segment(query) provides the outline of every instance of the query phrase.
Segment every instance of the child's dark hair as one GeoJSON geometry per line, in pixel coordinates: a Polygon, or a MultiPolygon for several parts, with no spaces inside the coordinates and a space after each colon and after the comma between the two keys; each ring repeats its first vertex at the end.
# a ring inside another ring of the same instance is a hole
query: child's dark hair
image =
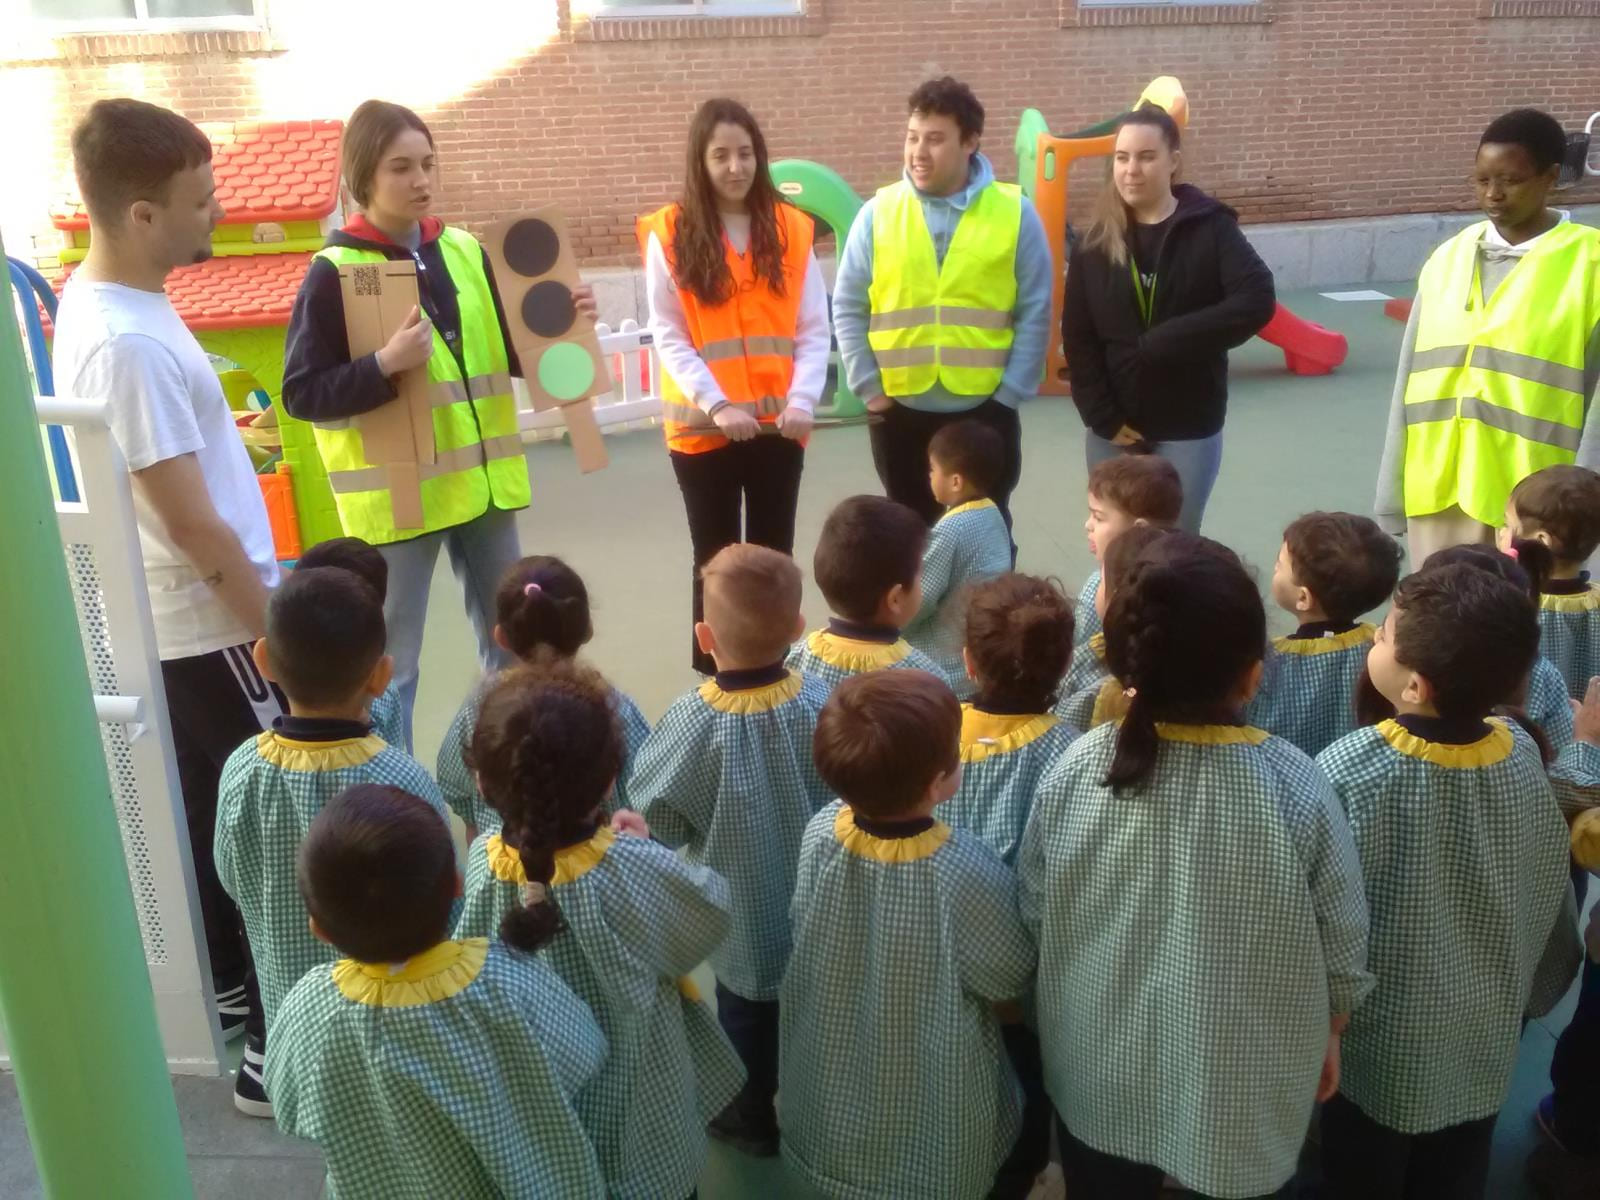
{"type": "Polygon", "coordinates": [[[581,577],[559,557],[536,554],[521,559],[506,571],[499,584],[496,597],[497,621],[510,651],[523,661],[532,658],[539,647],[548,647],[564,657],[571,657],[593,637],[588,594],[581,577]]]}
{"type": "Polygon", "coordinates": [[[1403,553],[1398,543],[1369,518],[1349,513],[1316,511],[1300,516],[1284,531],[1284,540],[1297,584],[1309,590],[1330,621],[1349,622],[1378,607],[1391,596],[1398,581],[1403,553]]]}
{"type": "Polygon", "coordinates": [[[361,538],[345,536],[325,540],[304,551],[296,565],[296,570],[306,570],[324,567],[337,567],[348,571],[362,579],[374,590],[381,604],[386,603],[389,571],[387,561],[379,550],[361,538]]]}
{"type": "Polygon", "coordinates": [[[1491,122],[1480,139],[1479,147],[1489,144],[1519,146],[1526,152],[1538,171],[1546,172],[1563,162],[1566,151],[1566,137],[1560,122],[1548,113],[1530,108],[1521,108],[1505,113],[1491,122]]]}
{"type": "Polygon", "coordinates": [[[1043,713],[1052,708],[1072,655],[1074,621],[1070,602],[1056,581],[1011,572],[977,584],[969,592],[964,641],[978,681],[977,702],[1014,712],[1043,713]]]}
{"type": "Polygon", "coordinates": [[[354,699],[384,653],[386,634],[382,602],[365,580],[345,569],[332,567],[293,570],[268,599],[266,618],[266,653],[271,672],[290,699],[303,706],[315,708],[342,704],[354,699]]]}
{"type": "Polygon", "coordinates": [[[1157,455],[1119,455],[1095,465],[1089,473],[1087,490],[1090,495],[1116,508],[1133,519],[1164,526],[1175,526],[1181,513],[1183,498],[1181,479],[1170,461],[1157,455]]]}
{"type": "MultiPolygon", "coordinates": [[[[476,774],[484,799],[503,817],[502,840],[518,852],[528,883],[548,885],[553,877],[555,851],[591,837],[622,765],[622,738],[609,688],[598,672],[546,651],[534,663],[516,667],[502,674],[484,694],[465,761],[476,774]]],[[[511,946],[531,952],[549,940],[561,928],[561,916],[548,895],[541,901],[514,909],[501,921],[500,938],[511,946]]]]}
{"type": "Polygon", "coordinates": [[[1158,748],[1157,722],[1226,722],[1238,720],[1236,692],[1245,673],[1262,660],[1266,643],[1266,617],[1256,585],[1233,551],[1205,538],[1174,531],[1152,542],[1132,565],[1124,582],[1114,591],[1105,619],[1107,664],[1112,674],[1133,692],[1104,784],[1115,789],[1140,782],[1153,768],[1158,748]]]}
{"type": "Polygon", "coordinates": [[[1428,559],[1422,570],[1402,580],[1395,594],[1394,655],[1398,663],[1424,677],[1432,687],[1432,703],[1442,717],[1454,719],[1482,718],[1520,692],[1537,658],[1540,635],[1536,606],[1523,586],[1466,558],[1435,564],[1436,554],[1428,559]]]}
{"type": "Polygon", "coordinates": [[[921,516],[909,508],[880,496],[859,494],[838,503],[825,520],[813,559],[814,577],[831,610],[840,617],[859,622],[871,622],[888,592],[897,584],[909,588],[919,574],[928,529],[921,516]]]}
{"type": "Polygon", "coordinates": [[[1548,546],[1531,539],[1518,539],[1513,544],[1514,555],[1504,553],[1492,546],[1477,544],[1464,544],[1435,551],[1422,563],[1421,572],[1453,564],[1464,564],[1496,576],[1518,588],[1537,605],[1545,583],[1554,565],[1554,557],[1548,546]]]}
{"type": "Polygon", "coordinates": [[[947,75],[938,79],[926,81],[917,87],[908,98],[908,112],[912,114],[949,116],[955,121],[963,140],[982,136],[985,122],[985,111],[968,84],[947,75]]]}
{"type": "Polygon", "coordinates": [[[1118,589],[1124,586],[1133,566],[1152,544],[1160,540],[1173,531],[1169,527],[1153,525],[1140,525],[1129,529],[1114,540],[1104,553],[1101,586],[1107,597],[1113,597],[1118,589]]]}
{"type": "Polygon", "coordinates": [[[1552,540],[1550,548],[1555,559],[1565,563],[1586,562],[1600,545],[1600,474],[1577,465],[1557,465],[1545,468],[1523,479],[1511,493],[1510,502],[1525,535],[1542,532],[1552,540]]]}
{"type": "Polygon", "coordinates": [[[957,769],[960,753],[961,706],[944,680],[914,668],[871,672],[846,679],[835,689],[820,714],[813,740],[814,760],[823,779],[847,805],[869,818],[892,819],[918,806],[937,777],[957,769]]]}
{"type": "Polygon", "coordinates": [[[1004,446],[1000,434],[986,423],[973,419],[965,419],[942,426],[930,440],[928,451],[930,459],[948,474],[958,474],[983,498],[991,497],[999,487],[1004,473],[1004,446]]]}
{"type": "Polygon", "coordinates": [[[451,911],[456,892],[457,870],[452,837],[443,815],[411,793],[392,786],[359,783],[338,795],[313,819],[298,852],[297,881],[308,910],[321,932],[346,956],[367,963],[402,963],[449,937],[451,911]]]}

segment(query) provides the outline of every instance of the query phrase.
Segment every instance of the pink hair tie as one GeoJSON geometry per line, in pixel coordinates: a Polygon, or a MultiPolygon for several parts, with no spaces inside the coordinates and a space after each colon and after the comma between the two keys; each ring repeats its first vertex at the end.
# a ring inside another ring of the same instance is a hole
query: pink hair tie
{"type": "Polygon", "coordinates": [[[1519,561],[1520,557],[1518,549],[1514,546],[1510,546],[1503,552],[1515,561],[1519,561]]]}
{"type": "Polygon", "coordinates": [[[524,586],[523,593],[525,597],[531,597],[543,591],[541,587],[537,582],[529,582],[524,586]]]}

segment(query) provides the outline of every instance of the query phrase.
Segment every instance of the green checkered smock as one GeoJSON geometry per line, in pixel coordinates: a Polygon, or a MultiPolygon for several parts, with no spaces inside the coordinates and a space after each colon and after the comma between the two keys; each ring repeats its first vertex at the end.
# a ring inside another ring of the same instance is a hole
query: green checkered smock
{"type": "Polygon", "coordinates": [[[1110,674],[1106,662],[1105,636],[1103,632],[1096,632],[1074,649],[1063,685],[1063,692],[1069,696],[1097,685],[1110,674]]]}
{"type": "MultiPolygon", "coordinates": [[[[744,1066],[687,976],[722,940],[728,928],[728,883],[708,868],[690,866],[661,844],[601,829],[589,841],[557,852],[551,892],[566,925],[540,954],[594,1013],[611,1046],[604,1069],[577,1099],[578,1112],[598,1153],[610,1197],[686,1197],[694,1188],[705,1163],[705,1126],[735,1095],[744,1081],[744,1066]]],[[[520,886],[527,881],[518,855],[493,834],[479,836],[470,849],[465,905],[456,936],[493,935],[505,913],[520,903],[520,886]]]]}
{"type": "Polygon", "coordinates": [[[997,853],[1009,867],[1013,862],[1042,777],[1078,735],[1078,730],[1051,714],[1003,715],[986,713],[967,703],[963,708],[961,747],[962,778],[956,794],[937,809],[937,816],[954,827],[968,831],[997,853]]]}
{"type": "Polygon", "coordinates": [[[404,750],[406,743],[403,715],[399,693],[395,685],[391,683],[381,695],[373,699],[369,707],[369,718],[373,731],[391,746],[404,750]]]}
{"type": "MultiPolygon", "coordinates": [[[[464,753],[474,733],[478,709],[486,687],[479,687],[462,705],[453,719],[441,744],[436,765],[437,775],[445,801],[468,827],[480,831],[498,831],[502,823],[500,816],[481,795],[472,772],[465,766],[464,753]]],[[[612,688],[611,696],[623,737],[623,761],[615,787],[605,806],[608,816],[621,809],[634,807],[628,785],[634,760],[650,731],[650,726],[635,703],[622,692],[612,688]]]]}
{"type": "Polygon", "coordinates": [[[1550,769],[1550,779],[1556,799],[1564,817],[1569,821],[1591,808],[1600,807],[1600,748],[1585,742],[1573,741],[1560,755],[1550,769]]]}
{"type": "Polygon", "coordinates": [[[908,838],[874,837],[856,826],[850,809],[836,802],[819,812],[806,830],[793,902],[795,947],[781,995],[779,1100],[783,1155],[823,1195],[845,1198],[976,1197],[984,1195],[1016,1136],[1021,1094],[1003,1047],[992,1004],[1022,997],[1031,977],[1035,952],[1018,914],[1016,878],[985,845],[942,823],[908,838]]]}
{"type": "Polygon", "coordinates": [[[1087,731],[1111,721],[1120,720],[1126,713],[1129,702],[1121,683],[1106,673],[1089,686],[1072,693],[1065,693],[1053,710],[1054,715],[1080,731],[1087,731]]]}
{"type": "MultiPolygon", "coordinates": [[[[1371,913],[1369,964],[1378,982],[1373,994],[1353,1015],[1342,1045],[1341,1091],[1371,1119],[1403,1133],[1415,1135],[1494,1115],[1505,1099],[1536,974],[1568,892],[1568,835],[1531,738],[1495,720],[1476,743],[1458,746],[1425,741],[1391,720],[1344,737],[1317,758],[1349,815],[1371,913]]],[[[1575,914],[1567,932],[1576,947],[1575,914]]]]}
{"type": "Polygon", "coordinates": [[[801,837],[809,820],[831,796],[813,764],[812,741],[818,716],[829,695],[825,685],[791,671],[783,681],[762,687],[726,692],[711,680],[673,703],[638,755],[631,791],[655,838],[672,847],[683,847],[690,862],[707,866],[725,878],[732,889],[731,931],[709,960],[721,984],[750,1000],[775,1000],[791,948],[789,910],[801,837]]]}
{"type": "Polygon", "coordinates": [[[982,499],[950,508],[934,525],[922,558],[922,605],[905,629],[906,641],[937,663],[939,673],[961,700],[970,697],[976,687],[967,674],[963,660],[966,614],[972,585],[1011,571],[1012,564],[1010,535],[999,509],[992,500],[982,499]]]}
{"type": "Polygon", "coordinates": [[[1540,599],[1541,652],[1559,671],[1566,683],[1569,696],[1580,700],[1584,697],[1590,678],[1600,674],[1600,584],[1590,583],[1586,591],[1576,595],[1544,595],[1540,599]]]}
{"type": "Polygon", "coordinates": [[[1375,636],[1375,626],[1362,624],[1348,631],[1321,637],[1287,637],[1276,639],[1265,663],[1261,687],[1244,714],[1248,723],[1287,740],[1312,757],[1355,728],[1354,692],[1375,636]]]}
{"type": "Polygon", "coordinates": [[[1095,606],[1095,602],[1102,576],[1102,568],[1096,567],[1087,578],[1077,599],[1074,611],[1074,646],[1081,646],[1096,634],[1102,632],[1103,622],[1095,606]]]}
{"type": "Polygon", "coordinates": [[[240,746],[226,762],[219,787],[213,852],[219,879],[241,911],[259,982],[261,999],[269,1036],[279,1004],[290,988],[313,966],[334,961],[338,953],[312,935],[296,875],[297,851],[312,821],[333,798],[358,783],[398,787],[428,802],[447,820],[438,788],[419,762],[374,735],[333,741],[298,741],[268,730],[240,746]]]}
{"type": "Polygon", "coordinates": [[[496,943],[447,941],[400,966],[361,964],[348,959],[319,967],[300,980],[285,999],[265,1067],[265,1082],[280,1131],[319,1143],[327,1164],[329,1197],[393,1200],[498,1200],[502,1197],[604,1197],[607,1193],[598,1162],[573,1105],[607,1058],[607,1043],[592,1014],[544,962],[496,943]]]}
{"type": "Polygon", "coordinates": [[[1575,723],[1569,700],[1567,685],[1561,674],[1549,660],[1541,655],[1536,662],[1530,677],[1525,707],[1528,717],[1543,731],[1558,755],[1574,741],[1575,723]]]}
{"type": "Polygon", "coordinates": [[[827,630],[820,630],[810,634],[792,647],[785,659],[785,666],[822,685],[828,694],[847,677],[880,669],[920,669],[941,677],[943,673],[938,664],[926,654],[912,646],[903,638],[891,644],[865,641],[845,637],[827,630]]]}
{"type": "Polygon", "coordinates": [[[1103,784],[1121,727],[1110,723],[1079,737],[1045,777],[1018,857],[1023,913],[1039,946],[1037,1010],[1048,1092],[1071,1133],[1100,1151],[1163,1169],[1190,1189],[1221,1197],[1273,1192],[1291,1177],[1309,1123],[1333,1015],[1350,1012],[1373,985],[1364,965],[1367,915],[1354,848],[1337,798],[1309,758],[1283,740],[1246,726],[1161,725],[1156,764],[1144,781],[1115,793],[1103,784]]]}

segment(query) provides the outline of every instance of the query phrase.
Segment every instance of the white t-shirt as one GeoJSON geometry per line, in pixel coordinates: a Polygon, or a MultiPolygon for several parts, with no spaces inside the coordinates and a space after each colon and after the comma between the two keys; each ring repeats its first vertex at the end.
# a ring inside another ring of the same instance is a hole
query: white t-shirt
{"type": "MultiPolygon", "coordinates": [[[[276,587],[279,577],[271,531],[260,489],[211,362],[164,295],[117,284],[73,278],[65,286],[56,319],[53,364],[57,393],[81,399],[107,400],[110,429],[132,472],[187,453],[195,455],[214,509],[237,536],[266,588],[276,587]]],[[[175,546],[136,483],[132,489],[160,658],[168,660],[200,655],[249,641],[252,637],[175,546]]]]}

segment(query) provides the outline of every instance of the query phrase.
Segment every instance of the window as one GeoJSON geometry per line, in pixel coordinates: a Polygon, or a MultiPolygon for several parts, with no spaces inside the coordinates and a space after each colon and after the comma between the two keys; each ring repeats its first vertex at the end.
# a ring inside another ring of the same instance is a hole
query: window
{"type": "Polygon", "coordinates": [[[789,16],[804,13],[804,0],[573,0],[573,13],[594,17],[670,17],[693,16],[718,17],[789,16]]]}
{"type": "Polygon", "coordinates": [[[63,33],[124,33],[202,30],[259,30],[265,28],[264,0],[25,0],[25,10],[36,25],[63,33]]]}

